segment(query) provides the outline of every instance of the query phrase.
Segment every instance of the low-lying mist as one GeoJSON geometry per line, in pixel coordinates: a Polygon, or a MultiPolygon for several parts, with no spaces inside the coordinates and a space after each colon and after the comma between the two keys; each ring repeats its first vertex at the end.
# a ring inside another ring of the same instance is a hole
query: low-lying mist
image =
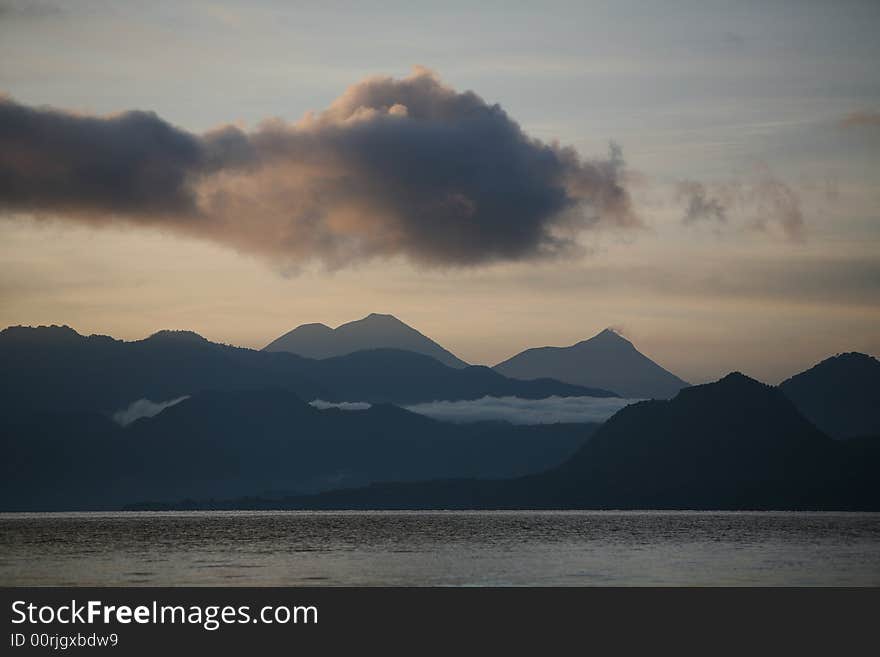
{"type": "MultiPolygon", "coordinates": [[[[603,422],[622,408],[638,400],[633,399],[582,397],[552,397],[536,400],[513,397],[486,397],[477,400],[457,401],[436,401],[405,406],[406,409],[438,420],[459,423],[486,421],[505,421],[515,424],[538,424],[603,422]]],[[[336,403],[317,400],[310,403],[319,409],[338,408],[345,410],[362,410],[370,407],[362,402],[346,402],[336,403]]]]}
{"type": "MultiPolygon", "coordinates": [[[[512,424],[527,425],[565,423],[595,423],[604,422],[622,408],[639,400],[634,399],[583,397],[562,397],[554,396],[537,400],[514,397],[485,397],[476,400],[438,401],[401,406],[407,410],[441,421],[457,423],[467,423],[485,421],[505,421],[512,424]]],[[[127,426],[139,419],[156,416],[164,410],[188,398],[185,396],[161,402],[154,402],[148,399],[139,399],[113,414],[113,420],[122,426],[127,426]]],[[[310,405],[320,410],[335,408],[346,411],[362,411],[372,407],[368,402],[331,402],[315,398],[310,405]]]]}
{"type": "Polygon", "coordinates": [[[188,395],[177,398],[161,402],[154,402],[148,399],[143,398],[132,402],[129,406],[114,413],[112,417],[114,421],[123,426],[127,426],[137,420],[146,417],[152,417],[157,415],[165,409],[189,398],[188,395]]]}

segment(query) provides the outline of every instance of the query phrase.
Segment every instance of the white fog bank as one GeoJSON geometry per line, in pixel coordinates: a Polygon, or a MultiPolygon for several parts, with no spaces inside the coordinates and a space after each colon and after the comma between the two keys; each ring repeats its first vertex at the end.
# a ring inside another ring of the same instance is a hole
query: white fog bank
{"type": "Polygon", "coordinates": [[[515,424],[538,424],[603,422],[622,408],[639,400],[634,399],[583,397],[552,397],[536,400],[513,397],[486,397],[477,400],[465,401],[438,401],[407,406],[408,410],[428,416],[438,420],[462,423],[491,420],[503,420],[515,424]]]}

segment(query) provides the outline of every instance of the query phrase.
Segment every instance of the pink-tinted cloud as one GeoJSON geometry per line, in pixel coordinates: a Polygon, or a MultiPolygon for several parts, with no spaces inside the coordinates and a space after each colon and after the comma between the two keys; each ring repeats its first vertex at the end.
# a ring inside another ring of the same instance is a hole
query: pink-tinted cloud
{"type": "Polygon", "coordinates": [[[456,92],[426,69],[418,68],[407,78],[372,77],[352,86],[323,112],[308,114],[296,124],[270,119],[248,133],[231,125],[199,136],[177,128],[151,113],[133,112],[107,117],[80,116],[48,108],[30,108],[6,99],[0,100],[0,209],[98,224],[112,222],[163,227],[294,265],[315,259],[334,267],[369,258],[402,255],[415,262],[446,266],[558,256],[576,251],[577,232],[600,226],[631,228],[640,225],[623,184],[623,158],[615,145],[606,159],[584,160],[573,149],[532,139],[497,105],[491,105],[471,91],[456,92]]]}

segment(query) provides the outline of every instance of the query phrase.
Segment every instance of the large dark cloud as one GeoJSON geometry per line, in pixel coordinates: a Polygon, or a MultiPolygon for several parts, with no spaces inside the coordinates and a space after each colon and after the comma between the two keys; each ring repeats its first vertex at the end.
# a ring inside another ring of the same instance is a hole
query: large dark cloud
{"type": "Polygon", "coordinates": [[[200,167],[204,159],[202,142],[199,138],[174,128],[149,112],[130,112],[107,118],[79,116],[47,109],[25,107],[7,99],[0,99],[0,202],[5,208],[80,214],[90,213],[98,217],[105,213],[132,215],[194,212],[196,204],[189,182],[191,173],[200,167]]]}
{"type": "Polygon", "coordinates": [[[0,206],[7,210],[94,222],[111,221],[157,224],[293,264],[317,258],[334,267],[376,256],[404,255],[414,261],[440,265],[472,264],[560,255],[575,251],[578,231],[600,225],[631,227],[639,224],[620,179],[624,160],[616,146],[605,160],[585,161],[572,149],[532,139],[497,105],[491,105],[472,92],[457,93],[424,68],[403,79],[371,78],[352,86],[323,112],[307,115],[297,123],[268,120],[249,133],[230,126],[201,135],[181,131],[151,113],[135,112],[100,118],[20,105],[8,99],[0,100],[0,206]]]}

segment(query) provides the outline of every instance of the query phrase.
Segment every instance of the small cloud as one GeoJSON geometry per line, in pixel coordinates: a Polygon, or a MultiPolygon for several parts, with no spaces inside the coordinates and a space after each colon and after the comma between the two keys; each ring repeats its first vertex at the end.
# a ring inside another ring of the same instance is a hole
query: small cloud
{"type": "Polygon", "coordinates": [[[684,205],[682,223],[691,226],[703,223],[714,225],[716,230],[725,225],[733,229],[753,230],[773,234],[792,242],[802,242],[805,237],[805,228],[800,196],[795,189],[779,178],[765,165],[761,165],[752,177],[709,183],[687,180],[678,183],[675,194],[676,200],[684,205]]]}
{"type": "Polygon", "coordinates": [[[718,198],[708,196],[705,184],[695,181],[686,180],[679,183],[677,189],[677,195],[679,199],[684,199],[686,203],[685,213],[681,222],[687,224],[707,220],[711,221],[726,222],[726,208],[718,198]]]}
{"type": "Polygon", "coordinates": [[[310,405],[320,410],[335,408],[346,411],[356,411],[369,409],[372,405],[370,403],[362,402],[330,402],[318,399],[311,401],[310,405]]]}
{"type": "Polygon", "coordinates": [[[142,398],[131,403],[127,408],[120,410],[113,414],[112,419],[122,426],[127,426],[139,419],[147,417],[152,417],[158,414],[164,410],[189,398],[189,396],[183,396],[178,398],[162,402],[154,402],[148,399],[142,398]]]}
{"type": "Polygon", "coordinates": [[[750,200],[755,209],[756,217],[753,226],[759,230],[771,230],[775,228],[780,229],[784,237],[791,241],[799,242],[804,240],[804,224],[800,198],[794,189],[765,170],[764,174],[750,190],[751,196],[750,200]]]}

